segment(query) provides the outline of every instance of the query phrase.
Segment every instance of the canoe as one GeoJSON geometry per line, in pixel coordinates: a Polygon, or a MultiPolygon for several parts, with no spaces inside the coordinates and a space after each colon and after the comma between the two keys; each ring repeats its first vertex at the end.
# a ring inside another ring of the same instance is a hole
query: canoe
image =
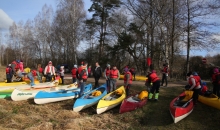
{"type": "MultiPolygon", "coordinates": [[[[0,90],[0,98],[9,98],[14,90],[15,88],[26,89],[30,89],[31,87],[30,85],[26,84],[24,85],[16,85],[18,86],[14,85],[16,86],[1,87],[0,90]]],[[[43,83],[35,84],[37,85],[33,86],[33,89],[39,89],[48,88],[55,87],[55,84],[51,82],[45,82],[47,83],[43,83]]]]}
{"type": "Polygon", "coordinates": [[[28,83],[26,82],[13,82],[9,83],[5,82],[0,82],[0,87],[12,86],[19,85],[26,85],[28,83]]]}
{"type": "Polygon", "coordinates": [[[125,86],[122,86],[120,87],[114,91],[106,95],[102,98],[99,100],[96,111],[97,111],[97,114],[100,114],[117,106],[121,104],[121,103],[126,97],[126,93],[124,87],[125,86]],[[118,96],[117,91],[121,91],[122,92],[120,96],[119,94],[118,96]]]}
{"type": "Polygon", "coordinates": [[[186,91],[182,93],[177,97],[171,101],[170,106],[170,113],[174,121],[174,123],[176,123],[188,116],[193,110],[194,107],[192,98],[193,92],[194,91],[186,91]]]}
{"type": "Polygon", "coordinates": [[[25,89],[21,89],[15,88],[11,95],[11,99],[14,101],[20,101],[24,100],[33,99],[38,92],[41,91],[49,92],[53,92],[61,90],[68,90],[73,89],[78,87],[77,83],[75,83],[73,84],[60,86],[56,87],[42,88],[25,89]]]}
{"type": "MultiPolygon", "coordinates": [[[[148,77],[144,76],[135,76],[135,80],[138,81],[146,81],[146,78],[148,77]]],[[[120,75],[120,79],[124,79],[124,75],[120,75]]]]}
{"type": "Polygon", "coordinates": [[[214,94],[211,94],[208,96],[199,95],[198,100],[200,102],[209,106],[216,108],[220,110],[220,100],[218,96],[214,94]]]}
{"type": "Polygon", "coordinates": [[[78,112],[84,109],[94,105],[98,103],[99,100],[107,94],[107,88],[106,84],[103,84],[103,85],[84,95],[76,100],[73,107],[73,111],[78,112]],[[98,91],[102,92],[101,93],[100,95],[96,96],[94,96],[94,93],[98,91]]]}
{"type": "MultiPolygon", "coordinates": [[[[71,99],[76,98],[79,96],[80,88],[75,88],[77,89],[61,90],[53,92],[48,92],[40,91],[36,94],[34,98],[34,102],[37,104],[43,104],[55,102],[71,99]]],[[[92,88],[92,84],[89,84],[85,86],[85,88],[84,93],[88,93],[92,88]]]]}
{"type": "Polygon", "coordinates": [[[139,93],[138,95],[137,93],[136,95],[132,95],[128,97],[124,100],[123,101],[121,104],[120,108],[119,113],[123,113],[132,111],[142,107],[147,103],[147,97],[142,100],[138,98],[139,93]]]}

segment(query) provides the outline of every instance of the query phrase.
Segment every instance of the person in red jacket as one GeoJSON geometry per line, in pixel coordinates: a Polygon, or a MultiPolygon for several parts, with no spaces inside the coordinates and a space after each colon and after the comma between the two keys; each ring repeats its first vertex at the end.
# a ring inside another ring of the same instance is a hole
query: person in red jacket
{"type": "Polygon", "coordinates": [[[84,62],[84,65],[79,67],[78,70],[78,77],[80,90],[79,97],[80,97],[84,94],[85,86],[88,76],[87,65],[88,64],[84,62]]]}
{"type": "Polygon", "coordinates": [[[126,96],[129,96],[129,92],[132,82],[132,75],[128,68],[125,68],[124,71],[124,85],[126,92],[126,96]]]}
{"type": "Polygon", "coordinates": [[[20,69],[19,68],[19,64],[20,60],[15,60],[17,61],[13,61],[11,64],[12,71],[13,75],[16,75],[16,70],[20,69]]]}
{"type": "Polygon", "coordinates": [[[162,75],[162,80],[161,85],[162,87],[165,80],[165,87],[167,87],[168,81],[167,83],[168,71],[168,64],[166,63],[163,64],[162,75]]]}
{"type": "Polygon", "coordinates": [[[114,65],[110,72],[110,92],[111,92],[117,89],[116,88],[117,81],[120,77],[120,73],[116,66],[114,65]]]}
{"type": "Polygon", "coordinates": [[[107,90],[108,94],[110,91],[110,74],[111,68],[110,64],[107,64],[107,66],[105,70],[104,71],[104,76],[106,80],[107,90]]]}
{"type": "Polygon", "coordinates": [[[74,66],[71,71],[72,75],[72,79],[73,83],[77,82],[77,71],[78,73],[77,65],[74,65],[74,66]]]}
{"type": "Polygon", "coordinates": [[[32,70],[28,73],[27,74],[28,79],[29,78],[31,82],[30,83],[31,87],[35,85],[34,81],[34,77],[38,76],[37,73],[37,71],[33,69],[30,69],[32,70]]]}
{"type": "Polygon", "coordinates": [[[91,66],[89,66],[88,69],[88,77],[91,77],[91,72],[92,74],[91,70],[91,66]]]}
{"type": "Polygon", "coordinates": [[[12,80],[13,75],[11,65],[10,63],[6,68],[6,75],[7,83],[10,83],[12,80]]]}
{"type": "Polygon", "coordinates": [[[198,96],[200,92],[201,88],[200,82],[199,82],[195,76],[193,76],[192,72],[190,72],[186,74],[188,83],[190,86],[189,90],[192,90],[193,92],[193,97],[192,95],[193,100],[193,104],[196,105],[198,100],[198,96]]]}
{"type": "Polygon", "coordinates": [[[147,80],[149,84],[152,84],[152,86],[150,90],[150,94],[149,95],[148,100],[152,100],[153,95],[155,92],[154,99],[156,101],[158,101],[159,93],[160,84],[160,80],[158,76],[157,75],[155,70],[152,70],[150,74],[148,76],[148,80],[147,80]]]}
{"type": "Polygon", "coordinates": [[[213,94],[218,95],[216,96],[220,97],[220,91],[219,93],[220,89],[220,76],[219,69],[218,68],[214,68],[213,71],[212,78],[213,90],[213,94]]]}

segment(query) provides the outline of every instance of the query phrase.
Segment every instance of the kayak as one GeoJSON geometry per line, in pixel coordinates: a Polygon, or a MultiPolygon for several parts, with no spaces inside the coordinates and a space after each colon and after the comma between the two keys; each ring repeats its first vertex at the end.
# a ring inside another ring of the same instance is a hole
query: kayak
{"type": "MultiPolygon", "coordinates": [[[[30,89],[31,87],[30,85],[26,84],[24,85],[11,86],[5,87],[1,87],[0,90],[0,98],[6,98],[10,97],[15,88],[26,89],[30,89]]],[[[39,89],[48,88],[55,87],[55,84],[50,82],[45,82],[47,83],[41,83],[34,85],[36,86],[32,86],[33,88],[31,89],[39,89]]]]}
{"type": "Polygon", "coordinates": [[[121,103],[126,97],[126,93],[124,87],[125,86],[122,86],[120,87],[114,91],[106,95],[102,98],[99,100],[96,111],[97,111],[97,114],[100,114],[117,106],[121,104],[121,103]]]}
{"type": "MultiPolygon", "coordinates": [[[[43,104],[55,102],[71,99],[76,98],[79,96],[80,88],[76,88],[72,89],[64,90],[59,90],[54,92],[50,92],[40,91],[36,94],[34,98],[34,102],[37,104],[43,104]]],[[[92,84],[89,84],[85,86],[85,88],[84,93],[88,93],[92,88],[92,84]]]]}
{"type": "Polygon", "coordinates": [[[84,109],[94,105],[95,104],[97,104],[99,100],[107,94],[107,88],[106,84],[103,84],[103,85],[84,95],[76,100],[73,107],[73,111],[78,112],[84,109]],[[100,92],[99,94],[95,94],[99,92],[100,92]]]}
{"type": "Polygon", "coordinates": [[[124,100],[123,101],[121,104],[120,108],[119,113],[123,113],[132,111],[138,109],[136,108],[140,108],[144,106],[147,102],[147,97],[146,97],[143,99],[142,100],[139,98],[138,97],[139,94],[135,94],[137,95],[133,95],[128,97],[124,100]]]}
{"type": "Polygon", "coordinates": [[[72,89],[77,88],[77,83],[73,83],[75,84],[66,85],[55,87],[38,88],[28,89],[21,89],[15,88],[11,95],[11,99],[14,101],[20,101],[24,100],[33,99],[38,92],[41,91],[49,92],[53,92],[61,90],[68,90],[72,89]]]}
{"type": "Polygon", "coordinates": [[[208,96],[199,95],[198,100],[199,101],[202,103],[212,107],[216,108],[220,110],[220,100],[218,96],[214,94],[211,94],[208,96]]]}
{"type": "Polygon", "coordinates": [[[193,110],[194,108],[192,97],[193,93],[193,91],[186,91],[182,93],[177,97],[172,100],[170,104],[170,113],[174,121],[174,123],[176,123],[188,116],[193,110]]]}
{"type": "MultiPolygon", "coordinates": [[[[145,76],[135,76],[135,80],[138,81],[146,81],[147,77],[145,76]]],[[[124,79],[124,75],[120,75],[120,79],[124,79]]]]}
{"type": "Polygon", "coordinates": [[[28,83],[26,82],[13,82],[9,83],[5,82],[0,82],[0,87],[12,86],[19,85],[26,85],[28,83]]]}

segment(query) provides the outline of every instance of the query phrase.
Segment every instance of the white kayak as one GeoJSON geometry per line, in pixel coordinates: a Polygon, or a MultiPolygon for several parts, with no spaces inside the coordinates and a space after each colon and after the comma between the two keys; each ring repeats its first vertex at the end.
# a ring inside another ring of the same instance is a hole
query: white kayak
{"type": "Polygon", "coordinates": [[[77,83],[72,83],[74,84],[60,86],[56,87],[43,88],[39,88],[23,89],[15,88],[11,95],[11,99],[14,101],[19,101],[31,99],[34,99],[35,95],[40,91],[51,92],[59,91],[60,90],[70,90],[78,87],[77,83]]]}

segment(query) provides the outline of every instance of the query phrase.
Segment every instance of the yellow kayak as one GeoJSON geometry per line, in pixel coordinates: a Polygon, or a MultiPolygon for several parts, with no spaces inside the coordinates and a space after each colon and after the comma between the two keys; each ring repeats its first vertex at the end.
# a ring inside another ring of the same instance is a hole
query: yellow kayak
{"type": "Polygon", "coordinates": [[[126,93],[124,87],[125,86],[122,86],[120,87],[114,91],[110,93],[105,96],[98,102],[97,109],[97,114],[100,114],[104,112],[117,106],[118,105],[120,105],[122,101],[126,98],[126,93]]]}
{"type": "MultiPolygon", "coordinates": [[[[147,77],[145,76],[135,76],[135,80],[138,81],[146,81],[147,77]]],[[[120,79],[124,79],[124,75],[120,75],[120,79]]],[[[134,78],[133,77],[133,79],[134,79],[134,78]]]]}
{"type": "Polygon", "coordinates": [[[212,107],[216,108],[220,110],[220,100],[217,95],[213,94],[209,95],[211,96],[207,96],[199,95],[198,100],[199,101],[202,103],[212,107]]]}
{"type": "Polygon", "coordinates": [[[29,83],[26,82],[13,82],[9,83],[5,82],[0,82],[0,87],[13,86],[20,85],[24,85],[29,83]]]}

